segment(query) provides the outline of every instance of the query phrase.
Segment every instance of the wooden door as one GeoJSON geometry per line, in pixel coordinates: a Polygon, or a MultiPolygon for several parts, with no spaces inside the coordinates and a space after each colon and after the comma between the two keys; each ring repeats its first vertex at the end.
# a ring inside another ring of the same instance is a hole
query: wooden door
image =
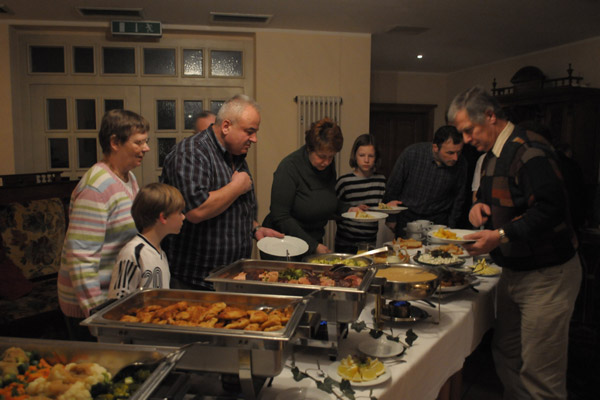
{"type": "Polygon", "coordinates": [[[381,165],[380,172],[389,177],[397,158],[405,148],[414,143],[433,140],[434,110],[437,105],[420,105],[396,104],[372,103],[370,110],[370,132],[375,138],[381,154],[381,165]]]}

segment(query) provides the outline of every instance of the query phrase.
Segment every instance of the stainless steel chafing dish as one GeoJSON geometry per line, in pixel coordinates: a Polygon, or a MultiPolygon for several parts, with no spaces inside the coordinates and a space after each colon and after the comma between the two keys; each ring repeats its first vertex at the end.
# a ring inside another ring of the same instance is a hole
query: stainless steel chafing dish
{"type": "Polygon", "coordinates": [[[400,263],[402,264],[391,264],[381,267],[382,270],[388,269],[393,270],[394,268],[409,269],[430,274],[434,277],[430,276],[421,280],[404,281],[400,280],[399,281],[382,278],[376,276],[374,283],[382,285],[382,289],[381,294],[384,299],[408,301],[428,298],[434,294],[440,283],[439,271],[432,267],[412,265],[414,264],[400,263]]]}
{"type": "Polygon", "coordinates": [[[328,349],[330,359],[338,358],[338,342],[347,332],[347,323],[353,322],[358,318],[366,303],[367,291],[374,277],[375,270],[370,268],[364,271],[357,271],[353,273],[363,279],[357,287],[325,286],[319,285],[241,280],[232,279],[240,273],[256,269],[263,269],[269,271],[282,271],[288,268],[303,269],[318,273],[329,271],[333,265],[300,262],[289,262],[242,259],[213,272],[206,280],[211,281],[217,291],[255,293],[287,294],[292,295],[305,296],[309,301],[306,314],[293,342],[298,345],[328,349]]]}
{"type": "Polygon", "coordinates": [[[49,361],[58,360],[62,362],[83,361],[97,363],[105,368],[113,375],[123,367],[133,362],[157,360],[159,363],[150,376],[144,383],[132,396],[130,400],[147,398],[156,386],[169,372],[173,368],[173,364],[168,363],[165,357],[178,349],[174,347],[150,346],[81,342],[20,338],[0,337],[0,355],[9,347],[19,347],[26,351],[34,351],[49,361]]]}
{"type": "Polygon", "coordinates": [[[192,343],[177,364],[178,369],[236,374],[240,373],[240,378],[252,376],[257,377],[272,377],[280,373],[291,348],[289,342],[305,310],[306,300],[296,296],[272,295],[261,295],[179,290],[151,289],[133,293],[96,313],[81,323],[91,328],[92,333],[102,342],[115,342],[139,344],[165,344],[178,346],[192,343]],[[233,306],[238,305],[253,309],[264,307],[273,308],[280,308],[292,305],[295,310],[282,331],[262,332],[217,328],[209,328],[128,322],[122,322],[118,320],[130,310],[153,304],[165,306],[185,300],[189,303],[207,303],[224,302],[233,306]]]}
{"type": "Polygon", "coordinates": [[[242,272],[257,269],[263,269],[269,271],[282,271],[288,268],[311,270],[317,273],[327,271],[333,266],[324,264],[316,264],[305,262],[296,262],[274,261],[242,259],[215,271],[208,276],[206,280],[212,282],[217,291],[232,292],[283,294],[301,296],[310,295],[311,299],[307,307],[308,310],[318,312],[325,321],[348,323],[356,321],[364,306],[368,289],[375,274],[375,270],[371,269],[355,273],[363,278],[358,287],[323,286],[319,285],[256,281],[250,280],[236,280],[232,278],[242,272]]]}

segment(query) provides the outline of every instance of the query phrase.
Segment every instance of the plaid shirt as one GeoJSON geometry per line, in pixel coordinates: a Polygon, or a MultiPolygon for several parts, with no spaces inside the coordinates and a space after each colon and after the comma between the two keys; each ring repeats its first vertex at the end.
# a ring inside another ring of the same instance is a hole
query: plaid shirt
{"type": "MultiPolygon", "coordinates": [[[[211,287],[210,283],[205,283],[203,279],[216,267],[227,265],[241,258],[250,257],[252,249],[252,226],[256,216],[256,199],[253,189],[237,198],[230,207],[221,214],[210,219],[194,224],[185,220],[180,235],[168,235],[163,242],[170,265],[171,274],[177,279],[199,285],[211,287]]],[[[217,190],[230,183],[234,170],[250,172],[244,156],[233,156],[219,143],[211,127],[207,130],[185,139],[176,145],[165,159],[161,181],[176,187],[181,191],[186,203],[185,213],[205,203],[209,196],[209,192],[217,190]]]]}
{"type": "MultiPolygon", "coordinates": [[[[467,179],[467,164],[464,157],[460,156],[457,163],[452,168],[444,165],[438,166],[433,157],[432,143],[424,142],[411,145],[404,150],[398,159],[388,181],[384,202],[388,202],[392,200],[400,200],[412,213],[424,218],[434,215],[443,214],[448,215],[448,226],[456,228],[465,200],[465,187],[467,179]]],[[[399,216],[408,215],[407,211],[397,215],[399,216]]]]}

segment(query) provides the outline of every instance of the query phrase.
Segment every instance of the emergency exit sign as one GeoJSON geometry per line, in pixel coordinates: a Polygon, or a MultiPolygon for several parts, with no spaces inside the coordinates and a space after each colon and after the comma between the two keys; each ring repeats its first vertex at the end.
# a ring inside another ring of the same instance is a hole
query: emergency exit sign
{"type": "Polygon", "coordinates": [[[152,21],[111,21],[111,33],[114,35],[124,35],[147,36],[151,36],[162,37],[162,28],[160,22],[152,21]]]}

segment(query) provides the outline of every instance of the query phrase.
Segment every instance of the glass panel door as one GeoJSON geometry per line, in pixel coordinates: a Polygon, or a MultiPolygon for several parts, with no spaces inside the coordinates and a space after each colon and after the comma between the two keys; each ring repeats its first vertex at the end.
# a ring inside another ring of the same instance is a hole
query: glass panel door
{"type": "MultiPolygon", "coordinates": [[[[96,162],[102,159],[102,150],[98,141],[98,133],[103,115],[107,104],[118,104],[125,108],[140,113],[139,86],[63,85],[32,85],[30,90],[32,115],[31,116],[32,158],[33,172],[62,171],[63,178],[78,179],[96,162]]],[[[143,182],[142,169],[137,167],[134,171],[139,182],[143,182]]]]}

